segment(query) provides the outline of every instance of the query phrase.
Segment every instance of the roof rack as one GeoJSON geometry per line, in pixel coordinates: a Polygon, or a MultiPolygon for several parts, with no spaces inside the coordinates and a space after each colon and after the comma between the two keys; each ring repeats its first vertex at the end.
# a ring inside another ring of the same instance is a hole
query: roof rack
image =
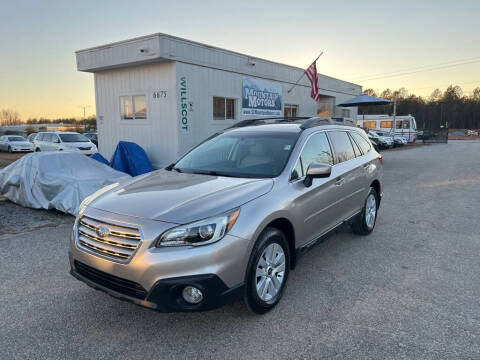
{"type": "Polygon", "coordinates": [[[265,118],[249,119],[241,121],[235,124],[228,128],[237,128],[256,125],[270,124],[281,123],[296,122],[294,121],[310,119],[310,117],[267,117],[265,118]]]}
{"type": "Polygon", "coordinates": [[[229,127],[228,129],[238,128],[250,126],[263,125],[268,124],[291,123],[299,122],[301,120],[306,120],[300,124],[300,129],[304,130],[313,127],[323,125],[338,125],[351,126],[356,127],[355,123],[349,119],[337,117],[271,117],[267,117],[265,118],[249,119],[241,121],[229,127]]]}
{"type": "Polygon", "coordinates": [[[300,127],[303,130],[313,127],[323,125],[339,125],[355,127],[356,126],[353,120],[344,118],[334,117],[333,118],[329,117],[314,117],[316,118],[311,118],[304,122],[300,127]]]}

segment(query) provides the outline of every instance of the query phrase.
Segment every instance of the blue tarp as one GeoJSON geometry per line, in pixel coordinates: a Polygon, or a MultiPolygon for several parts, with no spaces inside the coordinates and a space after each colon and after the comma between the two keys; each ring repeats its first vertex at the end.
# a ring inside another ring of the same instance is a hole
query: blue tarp
{"type": "Polygon", "coordinates": [[[131,142],[120,141],[118,144],[110,162],[110,166],[116,170],[124,172],[134,176],[145,174],[154,170],[143,148],[135,143],[131,142]]]}
{"type": "Polygon", "coordinates": [[[92,155],[91,158],[100,162],[109,166],[110,166],[110,162],[106,159],[99,153],[96,153],[92,155]]]}

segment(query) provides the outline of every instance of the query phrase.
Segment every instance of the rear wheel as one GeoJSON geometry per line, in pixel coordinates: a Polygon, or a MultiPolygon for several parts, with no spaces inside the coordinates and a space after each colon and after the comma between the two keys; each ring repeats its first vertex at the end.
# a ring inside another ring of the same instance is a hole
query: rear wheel
{"type": "Polygon", "coordinates": [[[35,151],[36,152],[40,152],[41,151],[40,148],[36,148],[35,151]]]}
{"type": "Polygon", "coordinates": [[[246,303],[250,310],[258,314],[263,314],[275,307],[282,297],[289,271],[290,257],[288,244],[286,239],[282,232],[275,228],[267,228],[261,234],[252,252],[247,269],[246,290],[246,303]]]}
{"type": "Polygon", "coordinates": [[[378,195],[375,190],[375,189],[371,187],[364,204],[363,210],[356,220],[351,226],[354,233],[361,235],[366,235],[370,234],[373,230],[375,226],[377,214],[378,206],[378,195]]]}

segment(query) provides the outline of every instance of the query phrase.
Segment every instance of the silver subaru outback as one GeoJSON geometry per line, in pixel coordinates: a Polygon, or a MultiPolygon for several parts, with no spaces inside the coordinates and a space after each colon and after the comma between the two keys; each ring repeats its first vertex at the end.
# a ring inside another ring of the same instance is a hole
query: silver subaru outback
{"type": "Polygon", "coordinates": [[[75,223],[69,254],[72,275],[89,285],[116,297],[162,312],[210,310],[242,297],[253,312],[264,313],[273,308],[282,297],[290,270],[294,269],[298,259],[303,253],[347,222],[355,234],[368,235],[374,228],[382,193],[382,158],[374,149],[364,131],[355,127],[342,125],[327,117],[310,119],[246,120],[209,138],[167,168],[134,178],[124,183],[110,185],[84,200],[75,223]]]}

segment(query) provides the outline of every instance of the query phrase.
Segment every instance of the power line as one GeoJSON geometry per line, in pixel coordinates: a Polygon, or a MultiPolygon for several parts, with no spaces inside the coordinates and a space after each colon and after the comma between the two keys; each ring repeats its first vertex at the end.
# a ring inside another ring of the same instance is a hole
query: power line
{"type": "Polygon", "coordinates": [[[405,90],[407,90],[411,91],[412,90],[419,90],[430,89],[434,89],[447,86],[454,85],[462,85],[475,84],[479,84],[480,86],[480,80],[476,80],[476,81],[467,82],[459,83],[451,84],[453,83],[447,84],[432,86],[417,88],[409,88],[405,90]]]}
{"type": "Polygon", "coordinates": [[[431,71],[459,66],[471,64],[475,63],[480,62],[480,57],[473,58],[454,61],[446,63],[439,64],[433,65],[428,65],[407,69],[393,72],[381,73],[374,75],[367,76],[363,79],[355,79],[352,81],[370,81],[380,79],[395,77],[413,74],[422,72],[426,72],[431,71]]]}
{"type": "Polygon", "coordinates": [[[479,56],[476,56],[476,57],[460,59],[440,63],[425,65],[418,66],[387,72],[382,73],[378,73],[367,75],[356,76],[352,79],[368,78],[380,76],[393,74],[414,70],[426,68],[447,65],[462,62],[475,60],[479,60],[480,58],[479,56]]]}

